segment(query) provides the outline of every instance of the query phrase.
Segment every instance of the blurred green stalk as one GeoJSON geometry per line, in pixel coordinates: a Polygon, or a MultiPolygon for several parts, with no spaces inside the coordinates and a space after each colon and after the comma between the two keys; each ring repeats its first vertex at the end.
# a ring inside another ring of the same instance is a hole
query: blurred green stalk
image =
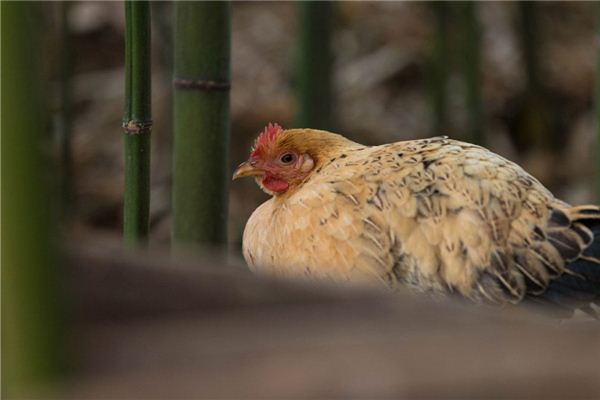
{"type": "Polygon", "coordinates": [[[123,119],[125,156],[125,180],[123,222],[123,233],[125,242],[129,244],[138,244],[146,241],[149,229],[150,177],[150,136],[152,123],[151,118],[151,53],[150,4],[146,1],[125,1],[126,30],[125,63],[125,93],[126,101],[123,119]]]}
{"type": "Polygon", "coordinates": [[[520,1],[518,4],[520,12],[520,38],[523,58],[526,75],[527,89],[519,125],[518,140],[522,148],[529,146],[539,149],[553,145],[553,140],[550,121],[544,96],[544,88],[542,84],[539,51],[540,43],[539,39],[538,10],[539,4],[533,1],[520,1]]]}
{"type": "Polygon", "coordinates": [[[58,4],[60,8],[60,41],[59,46],[60,50],[60,125],[58,130],[61,167],[62,171],[61,178],[62,200],[61,205],[63,216],[68,217],[72,212],[74,206],[73,169],[71,138],[72,119],[71,110],[71,92],[72,58],[71,54],[72,48],[68,17],[68,13],[71,3],[63,1],[58,4]]]}
{"type": "Polygon", "coordinates": [[[447,122],[447,91],[448,71],[450,62],[448,50],[449,34],[449,19],[450,4],[443,1],[434,1],[431,4],[435,18],[435,30],[433,38],[433,50],[432,59],[430,64],[429,85],[431,107],[433,115],[433,135],[444,134],[447,122]]]}
{"type": "Polygon", "coordinates": [[[466,1],[457,3],[460,13],[460,20],[463,32],[462,45],[463,53],[462,58],[466,92],[466,103],[468,115],[468,137],[471,142],[477,144],[483,144],[483,130],[482,109],[480,67],[481,69],[480,38],[481,34],[476,12],[477,8],[477,3],[470,1],[466,1]]]}
{"type": "Polygon", "coordinates": [[[173,239],[176,244],[221,244],[226,242],[227,228],[227,189],[229,180],[228,169],[230,61],[230,2],[177,2],[175,11],[174,110],[174,166],[173,189],[173,239]]]}
{"type": "Polygon", "coordinates": [[[333,58],[331,50],[331,40],[333,23],[332,19],[333,5],[330,1],[303,1],[298,3],[300,28],[299,37],[299,46],[296,75],[297,81],[297,113],[295,123],[297,127],[331,130],[333,121],[332,114],[332,64],[333,58]]]}
{"type": "Polygon", "coordinates": [[[539,92],[540,88],[539,71],[540,71],[538,50],[539,45],[538,40],[538,34],[537,7],[539,6],[532,1],[519,1],[520,15],[520,23],[522,52],[524,59],[526,74],[529,90],[532,92],[539,92]]]}
{"type": "Polygon", "coordinates": [[[1,295],[2,307],[2,397],[28,397],[49,393],[38,392],[62,374],[65,366],[65,336],[60,283],[62,277],[53,243],[56,238],[56,221],[52,220],[52,196],[50,196],[48,181],[51,177],[43,146],[47,146],[47,115],[44,102],[47,98],[40,80],[40,42],[41,12],[39,4],[26,2],[1,2],[1,81],[2,181],[1,222],[2,245],[1,261],[2,265],[1,295]]]}

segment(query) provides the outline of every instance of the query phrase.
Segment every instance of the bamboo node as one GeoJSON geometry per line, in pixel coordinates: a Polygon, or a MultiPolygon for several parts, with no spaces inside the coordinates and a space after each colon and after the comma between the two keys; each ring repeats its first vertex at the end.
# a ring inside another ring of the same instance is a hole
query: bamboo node
{"type": "Polygon", "coordinates": [[[145,134],[149,134],[152,128],[153,122],[152,120],[144,121],[138,121],[130,120],[126,122],[123,122],[122,126],[126,134],[134,135],[145,134]]]}
{"type": "Polygon", "coordinates": [[[229,90],[231,86],[230,82],[207,80],[198,80],[178,78],[174,78],[173,83],[176,88],[195,90],[212,91],[220,91],[229,90]]]}

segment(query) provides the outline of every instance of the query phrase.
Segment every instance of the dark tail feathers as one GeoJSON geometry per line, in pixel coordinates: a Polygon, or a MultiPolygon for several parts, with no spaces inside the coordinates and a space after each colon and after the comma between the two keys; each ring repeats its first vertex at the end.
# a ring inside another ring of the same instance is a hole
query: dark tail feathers
{"type": "Polygon", "coordinates": [[[600,305],[600,210],[596,207],[577,207],[577,217],[572,219],[573,223],[573,229],[576,229],[575,225],[585,225],[593,234],[593,239],[581,256],[565,264],[566,272],[551,282],[547,289],[540,297],[544,300],[566,310],[580,309],[589,314],[599,318],[598,311],[593,309],[592,304],[600,305]]]}

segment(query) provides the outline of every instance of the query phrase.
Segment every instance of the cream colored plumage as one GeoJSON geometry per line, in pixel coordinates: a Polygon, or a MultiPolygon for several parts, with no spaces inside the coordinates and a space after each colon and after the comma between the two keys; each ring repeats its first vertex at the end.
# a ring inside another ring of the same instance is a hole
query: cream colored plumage
{"type": "Polygon", "coordinates": [[[591,263],[600,271],[595,255],[585,255],[586,250],[594,248],[594,227],[585,221],[598,221],[600,211],[597,206],[573,207],[557,199],[541,184],[517,165],[481,147],[441,137],[368,147],[327,132],[306,129],[280,131],[269,141],[257,144],[268,148],[262,154],[290,148],[299,154],[309,154],[314,160],[314,167],[300,182],[262,204],[250,217],[243,235],[243,250],[246,261],[253,271],[280,276],[311,278],[385,285],[390,288],[406,285],[416,290],[438,294],[456,293],[475,301],[499,304],[520,302],[526,295],[543,295],[553,280],[566,273],[574,275],[567,267],[568,263],[581,260],[591,263]]]}

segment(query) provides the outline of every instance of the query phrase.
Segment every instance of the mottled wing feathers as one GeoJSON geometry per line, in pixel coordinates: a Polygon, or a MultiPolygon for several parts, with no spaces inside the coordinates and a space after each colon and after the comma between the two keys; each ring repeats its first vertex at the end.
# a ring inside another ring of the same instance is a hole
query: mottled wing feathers
{"type": "MultiPolygon", "coordinates": [[[[586,255],[586,249],[593,249],[595,234],[585,221],[598,221],[600,214],[597,206],[571,207],[557,200],[536,180],[515,164],[479,147],[443,140],[446,144],[441,151],[430,145],[421,147],[422,167],[415,167],[409,177],[409,181],[420,182],[410,186],[413,195],[422,206],[418,207],[417,222],[421,230],[431,230],[431,226],[441,227],[434,220],[441,215],[447,215],[442,225],[458,225],[442,236],[445,244],[438,247],[441,257],[439,272],[449,289],[476,300],[499,304],[520,302],[527,294],[539,295],[547,291],[551,283],[562,277],[564,284],[552,286],[577,291],[575,285],[588,287],[588,291],[579,296],[588,299],[593,295],[598,296],[600,261],[597,257],[586,255]],[[433,212],[430,204],[446,203],[445,212],[433,212]],[[573,267],[580,269],[585,268],[585,274],[573,275],[573,267]],[[453,145],[461,148],[456,156],[457,149],[452,150],[453,145]],[[434,169],[437,162],[441,168],[434,169]],[[425,174],[428,168],[431,174],[425,174]]],[[[435,245],[429,234],[428,241],[435,245]]]]}
{"type": "MultiPolygon", "coordinates": [[[[375,160],[382,152],[378,170],[373,168],[372,175],[385,175],[385,182],[381,184],[393,205],[391,214],[400,214],[400,219],[390,216],[391,229],[398,232],[398,244],[395,250],[402,258],[414,258],[412,265],[403,265],[404,273],[396,273],[399,282],[430,291],[457,293],[477,301],[496,303],[517,302],[526,294],[527,286],[523,270],[542,286],[547,285],[549,277],[538,255],[525,251],[527,241],[531,241],[537,220],[542,221],[548,213],[546,205],[552,198],[551,194],[516,165],[480,147],[441,138],[430,139],[382,146],[375,153],[375,160]],[[395,161],[389,160],[389,154],[395,154],[399,159],[395,161]],[[515,245],[525,249],[513,251],[515,245]]],[[[543,255],[551,263],[559,263],[553,249],[542,249],[543,255]]]]}

